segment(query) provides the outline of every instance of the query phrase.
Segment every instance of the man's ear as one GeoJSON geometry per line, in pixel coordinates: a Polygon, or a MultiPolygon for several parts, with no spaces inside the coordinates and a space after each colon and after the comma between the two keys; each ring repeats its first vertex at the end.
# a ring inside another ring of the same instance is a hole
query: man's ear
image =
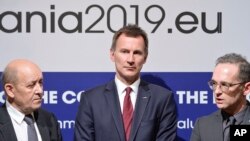
{"type": "Polygon", "coordinates": [[[146,57],[145,55],[144,62],[143,64],[145,64],[147,60],[148,54],[146,57]]]}
{"type": "Polygon", "coordinates": [[[14,98],[14,93],[13,90],[14,92],[14,88],[13,84],[7,83],[4,85],[4,88],[8,97],[13,98],[14,98]]]}
{"type": "Polygon", "coordinates": [[[115,58],[114,60],[114,50],[112,49],[110,49],[110,58],[114,63],[115,58]]]}

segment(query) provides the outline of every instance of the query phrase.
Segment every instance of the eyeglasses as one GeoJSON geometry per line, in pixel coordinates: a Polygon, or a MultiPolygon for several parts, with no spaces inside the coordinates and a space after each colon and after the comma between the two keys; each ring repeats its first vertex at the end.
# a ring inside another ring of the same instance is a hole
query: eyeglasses
{"type": "Polygon", "coordinates": [[[228,92],[229,88],[236,85],[244,84],[245,82],[236,83],[232,84],[233,83],[222,82],[219,84],[216,82],[212,80],[208,82],[208,84],[211,90],[215,91],[218,85],[219,85],[220,90],[223,92],[228,92]]]}

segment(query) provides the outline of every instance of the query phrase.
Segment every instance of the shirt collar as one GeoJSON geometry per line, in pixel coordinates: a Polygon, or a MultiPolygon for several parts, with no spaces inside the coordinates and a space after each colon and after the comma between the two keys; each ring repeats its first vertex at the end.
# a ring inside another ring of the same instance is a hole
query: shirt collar
{"type": "MultiPolygon", "coordinates": [[[[247,108],[247,106],[246,106],[243,108],[244,109],[232,116],[234,117],[236,121],[235,124],[237,125],[242,123],[243,121],[244,116],[247,108]]],[[[222,112],[223,120],[227,120],[230,116],[230,115],[223,111],[222,112]]]]}
{"type": "Polygon", "coordinates": [[[243,122],[244,117],[247,107],[246,105],[243,110],[242,110],[238,113],[234,115],[234,116],[236,120],[236,124],[239,124],[243,122]]]}
{"type": "Polygon", "coordinates": [[[25,116],[25,115],[12,106],[8,101],[9,100],[6,100],[6,104],[7,110],[11,118],[19,124],[21,124],[25,116]]]}
{"type": "Polygon", "coordinates": [[[117,88],[117,90],[118,94],[122,94],[124,92],[125,88],[130,87],[131,87],[134,93],[137,94],[138,92],[139,85],[141,80],[139,79],[141,78],[138,79],[132,84],[128,86],[126,85],[120,80],[116,77],[115,76],[115,81],[117,88]]]}

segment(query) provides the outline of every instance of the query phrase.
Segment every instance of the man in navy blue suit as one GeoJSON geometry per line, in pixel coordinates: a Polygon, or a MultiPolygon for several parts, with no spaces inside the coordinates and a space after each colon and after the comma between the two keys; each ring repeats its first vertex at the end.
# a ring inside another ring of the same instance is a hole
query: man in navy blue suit
{"type": "Polygon", "coordinates": [[[116,71],[115,79],[101,86],[88,90],[81,95],[81,99],[75,123],[75,127],[74,140],[77,141],[171,141],[176,140],[176,125],[177,121],[176,106],[172,93],[168,90],[160,86],[143,81],[140,77],[140,72],[148,56],[148,37],[144,30],[136,25],[126,25],[115,33],[110,51],[110,58],[115,63],[116,71]],[[126,88],[130,89],[131,92],[126,92],[126,88]]]}

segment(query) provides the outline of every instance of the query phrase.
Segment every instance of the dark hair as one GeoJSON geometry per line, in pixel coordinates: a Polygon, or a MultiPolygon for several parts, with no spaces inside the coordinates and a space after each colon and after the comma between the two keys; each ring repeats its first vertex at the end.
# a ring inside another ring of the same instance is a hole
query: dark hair
{"type": "Polygon", "coordinates": [[[116,32],[113,37],[111,48],[111,50],[115,50],[116,48],[116,44],[117,40],[121,34],[124,34],[129,37],[135,37],[142,36],[144,40],[145,47],[145,51],[147,55],[148,53],[148,38],[146,32],[138,26],[134,24],[128,24],[128,25],[123,27],[116,32]]]}
{"type": "Polygon", "coordinates": [[[239,69],[239,73],[238,78],[241,82],[249,82],[250,80],[250,63],[246,60],[247,59],[239,54],[233,53],[228,53],[230,54],[226,54],[223,56],[219,57],[216,61],[216,65],[221,64],[228,63],[238,65],[239,69]]]}

